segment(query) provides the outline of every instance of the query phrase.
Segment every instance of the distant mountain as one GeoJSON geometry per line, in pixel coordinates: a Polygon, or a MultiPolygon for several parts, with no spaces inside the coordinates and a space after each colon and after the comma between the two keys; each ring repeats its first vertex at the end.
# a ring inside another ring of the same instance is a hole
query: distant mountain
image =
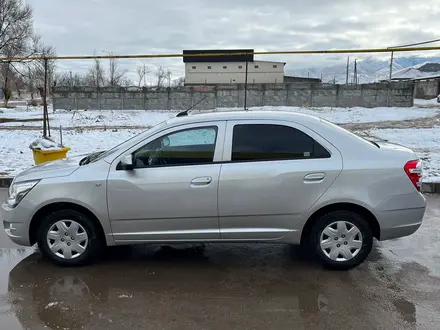
{"type": "MultiPolygon", "coordinates": [[[[301,69],[292,69],[286,68],[286,75],[307,77],[322,78],[324,83],[336,81],[335,82],[343,85],[346,81],[346,64],[340,64],[326,67],[313,67],[301,69]]],[[[389,60],[377,60],[370,57],[357,62],[358,78],[358,83],[367,83],[376,82],[383,79],[388,79],[389,75],[389,60]]],[[[440,57],[423,57],[413,56],[411,57],[397,57],[393,62],[393,72],[397,72],[403,69],[411,67],[417,67],[427,62],[436,63],[440,63],[440,57]]],[[[349,82],[353,82],[354,63],[350,62],[350,69],[349,82]]]]}

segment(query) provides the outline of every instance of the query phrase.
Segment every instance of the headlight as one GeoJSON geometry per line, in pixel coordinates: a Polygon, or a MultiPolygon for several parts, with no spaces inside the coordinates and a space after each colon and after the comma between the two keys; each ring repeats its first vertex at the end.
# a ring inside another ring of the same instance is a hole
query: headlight
{"type": "Polygon", "coordinates": [[[34,181],[30,181],[15,183],[14,181],[11,185],[9,189],[9,196],[7,200],[7,204],[12,208],[16,207],[29,191],[31,191],[34,187],[39,181],[40,180],[36,180],[34,181]]]}

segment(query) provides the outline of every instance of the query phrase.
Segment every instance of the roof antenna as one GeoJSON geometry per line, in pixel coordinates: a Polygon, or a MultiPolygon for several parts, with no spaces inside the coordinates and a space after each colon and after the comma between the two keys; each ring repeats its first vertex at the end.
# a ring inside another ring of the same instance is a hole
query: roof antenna
{"type": "Polygon", "coordinates": [[[187,116],[189,111],[191,110],[200,103],[208,97],[209,96],[206,96],[200,100],[196,103],[186,110],[178,113],[176,116],[176,117],[180,117],[187,116]]]}

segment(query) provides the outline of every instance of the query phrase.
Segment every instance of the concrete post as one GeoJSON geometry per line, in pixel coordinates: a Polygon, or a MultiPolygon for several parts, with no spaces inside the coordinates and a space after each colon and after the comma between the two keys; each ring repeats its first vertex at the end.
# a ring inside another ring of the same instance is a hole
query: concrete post
{"type": "Polygon", "coordinates": [[[336,107],[339,107],[340,101],[340,86],[338,83],[336,86],[336,107]]]}
{"type": "Polygon", "coordinates": [[[101,93],[100,87],[97,87],[97,97],[98,109],[101,110],[102,110],[101,93]]]}
{"type": "Polygon", "coordinates": [[[240,85],[237,84],[236,86],[237,88],[237,97],[238,95],[237,100],[237,107],[240,107],[240,85]]]}
{"type": "Polygon", "coordinates": [[[360,85],[361,91],[361,107],[364,107],[365,102],[364,101],[364,89],[362,84],[360,85]]]}
{"type": "Polygon", "coordinates": [[[390,107],[391,102],[390,97],[391,99],[391,82],[389,82],[387,92],[387,107],[390,107]]]}
{"type": "Polygon", "coordinates": [[[262,90],[261,88],[262,94],[262,106],[265,106],[266,104],[266,84],[262,84],[262,90]]]}
{"type": "Polygon", "coordinates": [[[78,102],[77,89],[78,88],[74,87],[74,93],[75,97],[74,95],[75,101],[75,105],[77,111],[78,109],[78,102]]]}
{"type": "Polygon", "coordinates": [[[312,82],[310,85],[310,107],[313,107],[313,97],[314,89],[314,85],[312,82]]]}
{"type": "Polygon", "coordinates": [[[124,98],[123,87],[120,87],[120,91],[121,105],[121,110],[124,110],[124,98]]]}

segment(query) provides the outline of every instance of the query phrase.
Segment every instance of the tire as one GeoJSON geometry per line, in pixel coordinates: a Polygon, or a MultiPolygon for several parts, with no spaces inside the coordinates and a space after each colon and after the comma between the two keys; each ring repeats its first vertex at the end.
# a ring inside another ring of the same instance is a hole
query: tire
{"type": "Polygon", "coordinates": [[[316,222],[311,231],[309,242],[311,250],[325,268],[335,270],[348,270],[361,264],[368,256],[371,251],[373,242],[373,235],[367,221],[360,215],[354,212],[342,210],[340,211],[333,211],[319,217],[316,222]],[[340,223],[346,224],[338,227],[340,223]],[[347,232],[352,228],[353,232],[347,232]],[[355,234],[357,229],[359,234],[355,234]],[[343,230],[344,226],[347,231],[343,230]]]}
{"type": "Polygon", "coordinates": [[[42,221],[38,229],[37,237],[38,245],[44,256],[56,264],[62,266],[79,266],[87,264],[93,261],[99,254],[103,245],[103,242],[96,227],[91,219],[82,213],[72,210],[61,210],[48,214],[42,221]],[[53,252],[58,248],[57,252],[53,252]]]}

